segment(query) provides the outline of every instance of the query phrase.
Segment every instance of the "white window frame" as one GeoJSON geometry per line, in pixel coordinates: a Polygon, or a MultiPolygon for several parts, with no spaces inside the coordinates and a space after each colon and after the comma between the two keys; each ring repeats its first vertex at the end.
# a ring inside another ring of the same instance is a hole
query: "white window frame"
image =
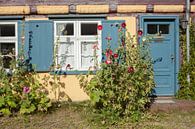
{"type": "MultiPolygon", "coordinates": [[[[6,21],[7,22],[4,21],[2,22],[0,22],[0,25],[13,25],[14,23],[15,27],[15,36],[0,36],[0,44],[3,43],[11,43],[15,44],[15,59],[17,59],[18,53],[18,25],[17,21],[10,21],[12,22],[6,21]]],[[[6,55],[1,55],[4,56],[8,56],[6,55]]]]}
{"type": "Polygon", "coordinates": [[[97,50],[98,60],[98,64],[100,64],[102,57],[102,49],[101,32],[102,34],[101,30],[97,30],[97,35],[83,35],[82,37],[81,32],[81,24],[84,23],[97,23],[97,25],[101,25],[101,21],[96,20],[91,21],[87,20],[88,21],[77,20],[73,20],[75,21],[54,21],[54,34],[55,40],[56,42],[59,37],[60,42],[65,42],[68,37],[74,42],[74,50],[75,68],[71,70],[84,71],[85,71],[89,69],[90,68],[86,69],[81,67],[81,43],[82,41],[89,42],[98,42],[98,46],[99,50],[97,50]],[[73,23],[74,25],[74,35],[72,36],[68,35],[64,36],[58,36],[57,33],[57,28],[56,28],[58,23],[73,23]]]}

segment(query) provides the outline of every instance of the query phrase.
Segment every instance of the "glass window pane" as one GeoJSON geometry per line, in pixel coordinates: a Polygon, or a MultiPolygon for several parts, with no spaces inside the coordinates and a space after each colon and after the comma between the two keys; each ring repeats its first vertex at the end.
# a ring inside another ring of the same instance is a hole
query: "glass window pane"
{"type": "Polygon", "coordinates": [[[60,66],[61,66],[63,70],[67,70],[74,69],[75,64],[74,57],[75,56],[72,56],[62,55],[58,57],[58,64],[60,64],[60,66]]]}
{"type": "Polygon", "coordinates": [[[3,36],[1,37],[6,36],[15,36],[15,25],[13,24],[0,24],[0,36],[3,36]]]}
{"type": "Polygon", "coordinates": [[[84,55],[89,55],[93,56],[94,52],[93,46],[97,43],[95,42],[81,42],[81,54],[84,55]]]}
{"type": "Polygon", "coordinates": [[[148,24],[147,27],[147,33],[150,34],[157,34],[157,25],[155,24],[148,24]]]}
{"type": "Polygon", "coordinates": [[[15,55],[15,43],[0,43],[0,50],[2,51],[0,51],[2,55],[15,55]]]}
{"type": "Polygon", "coordinates": [[[90,66],[94,66],[94,62],[93,58],[94,60],[93,56],[82,56],[81,59],[81,67],[84,69],[89,69],[90,66]]]}
{"type": "Polygon", "coordinates": [[[64,70],[69,70],[70,68],[74,68],[74,42],[62,42],[59,44],[58,53],[58,64],[60,64],[63,69],[64,70]],[[67,66],[69,65],[71,66],[67,69],[67,66]]]}
{"type": "Polygon", "coordinates": [[[81,35],[97,35],[97,23],[81,23],[81,35]]]}
{"type": "Polygon", "coordinates": [[[169,34],[169,24],[162,24],[164,25],[159,25],[159,33],[164,34],[169,34]]]}
{"type": "Polygon", "coordinates": [[[57,35],[63,36],[67,36],[65,35],[69,36],[74,35],[74,24],[72,23],[57,23],[56,27],[57,25],[57,35]]]}
{"type": "Polygon", "coordinates": [[[59,55],[63,54],[68,55],[73,55],[74,53],[74,42],[61,42],[59,45],[58,51],[59,49],[59,55]]]}

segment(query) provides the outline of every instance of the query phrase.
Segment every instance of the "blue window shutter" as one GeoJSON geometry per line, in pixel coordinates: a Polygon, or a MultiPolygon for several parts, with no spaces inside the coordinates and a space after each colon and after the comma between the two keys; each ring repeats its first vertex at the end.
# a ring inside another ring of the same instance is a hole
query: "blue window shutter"
{"type": "MultiPolygon", "coordinates": [[[[119,31],[118,33],[119,25],[120,27],[122,23],[126,21],[123,20],[104,20],[106,21],[102,21],[103,30],[102,31],[102,51],[105,52],[105,49],[106,51],[108,45],[107,44],[108,40],[105,38],[110,37],[112,38],[110,42],[111,43],[110,46],[113,51],[115,51],[115,50],[119,45],[120,41],[121,42],[119,38],[118,40],[119,36],[119,31]]],[[[105,56],[103,54],[102,58],[103,56],[103,60],[105,60],[105,56]]]]}
{"type": "Polygon", "coordinates": [[[26,54],[30,64],[35,65],[35,70],[40,72],[49,71],[50,68],[52,64],[53,58],[53,36],[54,35],[53,30],[53,22],[48,20],[43,20],[45,21],[31,21],[25,22],[25,54],[26,54]]]}

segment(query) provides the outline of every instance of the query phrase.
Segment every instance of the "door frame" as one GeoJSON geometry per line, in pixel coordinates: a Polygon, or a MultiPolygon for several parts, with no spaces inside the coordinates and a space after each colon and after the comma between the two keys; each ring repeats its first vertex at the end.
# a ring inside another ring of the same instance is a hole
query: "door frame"
{"type": "Polygon", "coordinates": [[[180,64],[180,56],[179,41],[179,15],[155,15],[151,14],[153,15],[141,15],[139,16],[139,20],[138,29],[143,31],[144,29],[144,21],[147,20],[160,20],[158,21],[163,20],[170,20],[174,21],[175,35],[174,54],[175,52],[175,61],[174,76],[174,95],[175,95],[179,88],[178,80],[177,76],[178,77],[179,70],[180,64]]]}

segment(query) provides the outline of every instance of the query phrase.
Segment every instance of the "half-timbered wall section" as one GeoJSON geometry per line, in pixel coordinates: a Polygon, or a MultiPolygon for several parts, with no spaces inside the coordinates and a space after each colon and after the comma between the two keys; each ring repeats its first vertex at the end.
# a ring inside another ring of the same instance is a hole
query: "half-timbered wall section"
{"type": "MultiPolygon", "coordinates": [[[[21,40],[24,40],[25,44],[25,53],[28,61],[36,67],[36,69],[42,77],[49,74],[50,67],[53,62],[53,57],[57,55],[57,63],[62,66],[62,70],[60,74],[66,74],[66,77],[61,79],[66,83],[66,89],[60,89],[65,91],[73,101],[79,101],[88,99],[88,97],[80,87],[76,75],[83,73],[85,74],[90,67],[93,67],[94,63],[92,60],[93,54],[92,47],[99,43],[99,48],[97,54],[98,58],[98,62],[102,62],[102,51],[105,50],[105,37],[109,35],[113,37],[112,41],[117,42],[117,36],[118,31],[115,26],[125,21],[127,30],[132,35],[136,35],[138,30],[142,30],[145,35],[149,34],[154,35],[158,34],[163,36],[161,41],[154,39],[151,43],[151,52],[154,64],[155,81],[157,86],[155,90],[157,95],[175,95],[175,94],[179,87],[177,83],[177,77],[179,66],[179,28],[185,20],[185,11],[186,7],[185,0],[0,0],[0,51],[5,58],[8,53],[12,53],[13,57],[11,58],[16,58],[21,45],[21,40]],[[58,42],[58,49],[56,53],[54,53],[54,43],[58,42]],[[96,28],[100,25],[104,28],[101,31],[96,28]]],[[[195,0],[191,0],[191,7],[190,12],[192,20],[194,19],[195,9],[195,0]]],[[[9,69],[9,59],[4,59],[7,61],[5,67],[9,69]]],[[[118,46],[111,44],[112,49],[118,46]]],[[[54,94],[50,94],[51,98],[53,98],[54,94]]]]}

